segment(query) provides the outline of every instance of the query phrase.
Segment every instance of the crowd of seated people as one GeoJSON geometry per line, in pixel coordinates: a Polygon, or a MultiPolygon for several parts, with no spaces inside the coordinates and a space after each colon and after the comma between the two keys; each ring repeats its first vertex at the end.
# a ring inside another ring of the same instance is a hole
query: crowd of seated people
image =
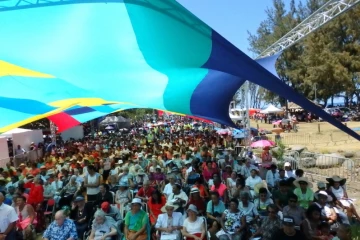
{"type": "MultiPolygon", "coordinates": [[[[0,239],[8,239],[16,233],[16,239],[34,239],[37,234],[43,234],[43,238],[53,240],[76,239],[115,240],[119,239],[134,240],[206,239],[231,240],[258,239],[266,240],[291,239],[325,240],[332,239],[351,240],[350,224],[360,220],[353,201],[346,193],[346,179],[335,176],[327,179],[327,183],[318,181],[316,188],[306,177],[306,173],[300,169],[294,171],[289,163],[285,163],[284,169],[280,169],[268,159],[265,165],[259,165],[252,154],[239,157],[231,147],[235,140],[227,139],[227,147],[216,137],[216,133],[199,133],[199,138],[192,142],[174,133],[175,138],[170,138],[159,130],[145,133],[143,131],[120,138],[99,138],[68,142],[62,155],[46,153],[44,158],[35,163],[23,163],[16,170],[9,164],[0,173],[8,179],[0,178],[2,189],[0,196],[0,239]],[[12,212],[7,215],[7,225],[1,225],[2,211],[12,212]]],[[[269,159],[269,152],[265,148],[263,156],[269,159]]]]}

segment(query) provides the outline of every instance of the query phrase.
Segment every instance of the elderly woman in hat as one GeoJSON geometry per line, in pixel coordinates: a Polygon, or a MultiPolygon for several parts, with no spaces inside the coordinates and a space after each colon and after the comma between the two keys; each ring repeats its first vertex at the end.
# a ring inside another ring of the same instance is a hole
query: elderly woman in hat
{"type": "Polygon", "coordinates": [[[298,198],[299,205],[305,209],[307,209],[309,206],[314,200],[314,193],[312,189],[312,183],[308,181],[308,179],[304,177],[303,177],[295,180],[294,183],[293,183],[296,188],[295,187],[294,193],[298,198]]]}
{"type": "Polygon", "coordinates": [[[334,176],[330,178],[325,179],[329,182],[329,188],[328,190],[335,196],[337,204],[342,208],[345,209],[348,217],[352,218],[354,215],[359,222],[360,218],[353,204],[352,200],[348,198],[347,192],[345,188],[346,179],[345,178],[341,178],[338,176],[334,176]]]}
{"type": "Polygon", "coordinates": [[[127,212],[126,216],[125,217],[125,227],[124,229],[125,239],[132,240],[146,240],[148,239],[149,229],[149,218],[146,212],[141,209],[142,205],[142,201],[138,198],[134,198],[131,203],[131,211],[127,212]]]}
{"type": "Polygon", "coordinates": [[[183,221],[182,216],[182,214],[178,212],[173,212],[179,207],[168,201],[161,209],[162,213],[163,214],[159,214],[155,225],[155,229],[160,233],[160,239],[164,238],[166,235],[167,239],[171,239],[178,240],[180,240],[180,232],[182,228],[183,221]]]}
{"type": "Polygon", "coordinates": [[[119,189],[116,191],[115,198],[115,203],[119,205],[118,206],[120,210],[121,216],[123,216],[124,211],[127,209],[126,206],[132,199],[132,195],[129,189],[128,190],[129,185],[127,183],[123,182],[121,182],[118,186],[119,189]]]}
{"type": "Polygon", "coordinates": [[[117,236],[117,231],[115,227],[114,228],[115,221],[112,217],[108,217],[102,210],[97,210],[94,215],[94,221],[92,227],[91,233],[89,239],[90,240],[111,240],[113,236],[117,236]]]}
{"type": "Polygon", "coordinates": [[[188,240],[205,240],[206,238],[206,232],[205,223],[203,219],[204,218],[198,217],[199,213],[197,207],[194,205],[189,205],[188,209],[187,210],[188,217],[184,220],[183,227],[181,231],[183,236],[188,240]]]}

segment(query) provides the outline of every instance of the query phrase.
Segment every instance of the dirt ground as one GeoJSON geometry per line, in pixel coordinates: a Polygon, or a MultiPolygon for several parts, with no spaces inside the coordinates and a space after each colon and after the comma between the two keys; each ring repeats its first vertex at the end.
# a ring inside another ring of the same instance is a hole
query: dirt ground
{"type": "MultiPolygon", "coordinates": [[[[298,132],[296,133],[293,132],[289,133],[281,133],[281,135],[284,139],[285,145],[301,145],[306,146],[310,150],[315,152],[324,153],[328,153],[350,151],[360,151],[360,145],[358,141],[344,133],[332,125],[326,122],[316,122],[308,123],[300,122],[298,125],[298,132]]],[[[252,120],[251,123],[251,127],[263,129],[270,131],[273,129],[273,125],[269,124],[261,123],[260,121],[256,122],[252,120]]],[[[360,122],[347,122],[346,124],[350,129],[356,128],[360,128],[360,122]]],[[[360,134],[360,130],[356,132],[360,134]]]]}

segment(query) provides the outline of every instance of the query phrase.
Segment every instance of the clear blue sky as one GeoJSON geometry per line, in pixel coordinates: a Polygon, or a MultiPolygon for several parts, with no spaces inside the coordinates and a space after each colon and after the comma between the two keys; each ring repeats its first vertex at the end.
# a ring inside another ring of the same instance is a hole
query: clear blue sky
{"type": "Polygon", "coordinates": [[[272,6],[272,0],[176,0],[181,4],[219,33],[248,55],[254,57],[252,53],[248,50],[249,46],[247,38],[248,38],[247,30],[254,34],[261,21],[266,19],[265,9],[272,6]]]}

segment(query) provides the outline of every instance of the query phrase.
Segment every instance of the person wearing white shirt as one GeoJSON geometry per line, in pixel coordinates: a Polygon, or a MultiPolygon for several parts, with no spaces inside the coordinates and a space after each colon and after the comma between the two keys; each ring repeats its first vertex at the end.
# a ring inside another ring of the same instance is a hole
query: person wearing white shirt
{"type": "Polygon", "coordinates": [[[175,183],[175,184],[173,187],[173,191],[169,196],[167,200],[167,202],[170,202],[180,207],[175,211],[183,213],[184,212],[184,208],[188,200],[188,197],[185,192],[181,190],[181,186],[179,183],[175,183]]]}
{"type": "Polygon", "coordinates": [[[0,239],[7,240],[9,240],[16,239],[15,232],[16,227],[16,223],[18,219],[18,215],[16,213],[15,209],[12,207],[3,203],[5,199],[5,197],[0,191],[0,239]]]}
{"type": "Polygon", "coordinates": [[[241,171],[241,175],[245,178],[243,179],[248,179],[246,178],[250,177],[251,174],[250,173],[251,169],[255,167],[252,164],[251,166],[251,161],[249,160],[247,160],[245,164],[245,165],[242,166],[241,171]]]}
{"type": "Polygon", "coordinates": [[[256,168],[252,168],[250,172],[250,176],[246,179],[245,183],[246,187],[248,187],[250,191],[251,195],[251,197],[254,197],[255,195],[254,189],[255,185],[262,182],[262,180],[258,175],[259,170],[256,168]]]}
{"type": "Polygon", "coordinates": [[[164,213],[159,215],[156,222],[155,227],[156,230],[160,232],[160,240],[168,240],[166,239],[173,240],[180,240],[180,231],[182,228],[183,221],[183,217],[181,213],[173,211],[176,210],[177,206],[170,202],[169,201],[166,205],[161,208],[161,211],[166,213],[164,213]]]}
{"type": "Polygon", "coordinates": [[[274,164],[272,164],[270,170],[271,171],[267,171],[266,178],[266,180],[267,184],[270,189],[276,187],[276,184],[279,178],[280,178],[279,174],[277,170],[277,166],[274,164]]]}
{"type": "Polygon", "coordinates": [[[171,174],[171,175],[168,176],[169,183],[165,185],[164,189],[163,190],[163,195],[164,193],[167,199],[171,193],[172,195],[173,189],[174,184],[175,186],[175,176],[171,174]]]}
{"type": "Polygon", "coordinates": [[[291,164],[290,162],[286,162],[284,165],[285,172],[285,176],[286,178],[290,178],[291,177],[296,178],[296,176],[294,172],[291,168],[291,164]]]}
{"type": "Polygon", "coordinates": [[[54,199],[56,203],[57,206],[61,198],[60,193],[63,187],[63,182],[58,180],[58,178],[54,178],[56,179],[51,183],[51,185],[55,192],[54,199]]]}

